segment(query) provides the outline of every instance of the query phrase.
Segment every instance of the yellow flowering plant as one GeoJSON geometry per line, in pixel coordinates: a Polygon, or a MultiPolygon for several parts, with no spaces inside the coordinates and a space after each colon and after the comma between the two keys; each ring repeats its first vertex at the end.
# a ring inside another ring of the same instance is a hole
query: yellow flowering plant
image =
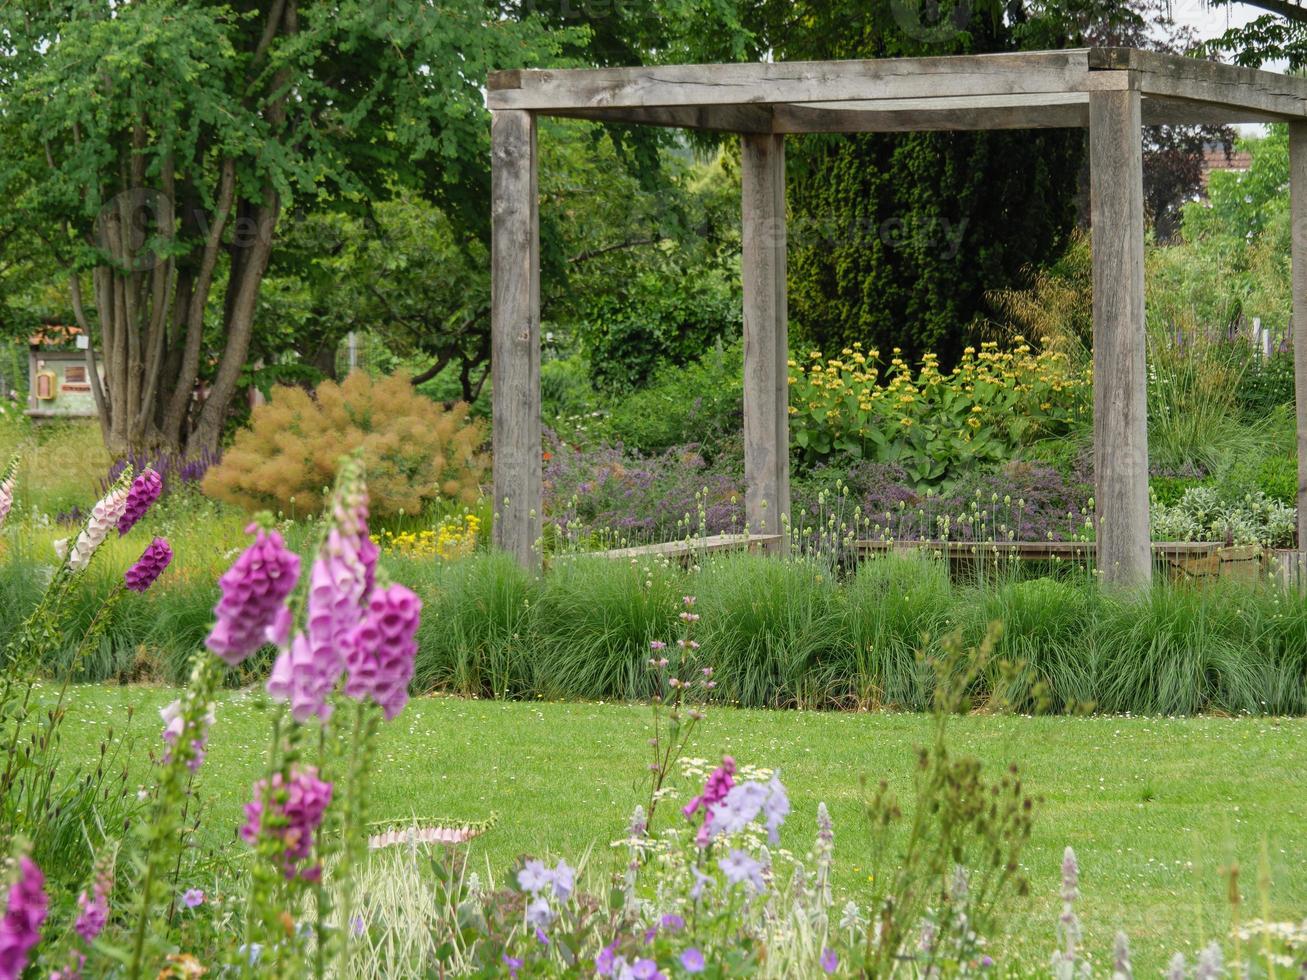
{"type": "Polygon", "coordinates": [[[831,358],[816,350],[789,362],[791,440],[806,462],[814,465],[840,453],[874,461],[900,464],[917,483],[936,483],[951,477],[961,465],[1008,460],[1018,446],[1038,438],[1061,434],[1090,412],[1090,378],[1088,370],[1076,370],[1063,352],[1035,349],[1019,336],[1007,350],[992,342],[966,348],[956,368],[943,373],[934,354],[925,354],[915,372],[896,347],[886,363],[879,351],[856,344],[831,358]]]}
{"type": "Polygon", "coordinates": [[[451,560],[469,555],[475,551],[481,527],[481,519],[475,514],[466,513],[446,516],[435,527],[416,531],[408,530],[399,532],[383,531],[380,537],[382,549],[388,554],[406,558],[451,560]]]}

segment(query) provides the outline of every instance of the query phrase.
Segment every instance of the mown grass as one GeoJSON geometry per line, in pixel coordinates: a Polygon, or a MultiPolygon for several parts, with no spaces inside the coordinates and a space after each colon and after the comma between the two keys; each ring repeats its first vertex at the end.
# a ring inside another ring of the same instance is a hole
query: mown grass
{"type": "MultiPolygon", "coordinates": [[[[996,954],[1040,968],[1053,948],[1061,851],[1069,843],[1079,853],[1086,936],[1099,966],[1106,964],[1115,930],[1125,929],[1133,939],[1137,976],[1155,975],[1173,950],[1192,952],[1230,926],[1222,870],[1239,861],[1246,893],[1245,918],[1264,914],[1256,883],[1264,854],[1270,882],[1265,913],[1279,919],[1301,920],[1307,901],[1307,721],[1264,718],[1041,718],[971,715],[953,722],[954,751],[978,755],[990,770],[1016,761],[1031,792],[1042,797],[1026,862],[1033,883],[1031,900],[1017,909],[996,954]]],[[[620,704],[495,702],[441,697],[417,699],[381,735],[372,808],[373,818],[479,819],[498,813],[497,827],[473,845],[472,860],[500,875],[522,853],[579,856],[590,846],[595,874],[611,869],[609,843],[620,837],[630,810],[641,799],[651,716],[647,707],[620,704]]],[[[709,758],[727,751],[743,762],[778,766],[795,802],[781,845],[803,855],[811,846],[816,803],[825,800],[835,819],[839,889],[853,898],[865,878],[869,847],[861,821],[860,778],[887,779],[904,800],[910,798],[914,748],[929,738],[931,718],[905,714],[787,712],[711,709],[695,745],[695,754],[709,758]]],[[[231,856],[244,853],[234,834],[252,780],[260,776],[268,729],[260,698],[242,690],[223,695],[199,787],[203,801],[202,842],[231,856]]],[[[126,706],[136,706],[132,780],[149,781],[147,753],[159,736],[155,710],[177,694],[164,687],[79,686],[63,736],[67,765],[94,765],[99,741],[110,724],[121,729],[126,706]]]]}

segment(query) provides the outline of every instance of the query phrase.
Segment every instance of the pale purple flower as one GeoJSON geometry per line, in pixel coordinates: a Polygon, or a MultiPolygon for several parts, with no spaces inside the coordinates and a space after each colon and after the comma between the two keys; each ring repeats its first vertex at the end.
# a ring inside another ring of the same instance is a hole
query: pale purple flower
{"type": "Polygon", "coordinates": [[[615,954],[616,942],[604,947],[596,957],[595,962],[595,971],[597,976],[610,976],[614,969],[616,958],[615,954]]]}
{"type": "Polygon", "coordinates": [[[555,895],[560,901],[566,901],[570,896],[575,886],[575,870],[567,865],[565,861],[560,860],[555,868],[549,872],[550,881],[555,895]]]}
{"type": "Polygon", "coordinates": [[[48,911],[48,899],[44,890],[45,879],[41,869],[25,854],[18,861],[18,876],[9,891],[3,918],[0,922],[0,980],[17,980],[27,966],[30,953],[40,939],[40,930],[48,911]]]}
{"type": "Polygon", "coordinates": [[[839,960],[836,952],[828,947],[824,947],[819,962],[821,968],[827,975],[835,973],[838,968],[839,960]]]}
{"type": "Polygon", "coordinates": [[[1194,980],[1215,980],[1225,974],[1222,951],[1219,944],[1214,941],[1200,951],[1194,971],[1194,980]]]}
{"type": "Polygon", "coordinates": [[[122,513],[117,523],[119,534],[124,535],[141,519],[162,493],[163,483],[161,476],[153,469],[147,468],[136,477],[127,493],[122,513]]]}
{"type": "Polygon", "coordinates": [[[779,840],[779,829],[791,809],[787,793],[778,776],[774,775],[768,785],[768,794],[762,806],[762,811],[765,818],[765,825],[771,844],[777,844],[779,840]]]}
{"type": "Polygon", "coordinates": [[[732,849],[728,855],[718,860],[718,866],[724,874],[728,882],[733,885],[747,883],[754,893],[761,893],[766,887],[763,877],[763,864],[739,849],[732,849]]]}
{"type": "Polygon", "coordinates": [[[148,589],[172,561],[173,553],[167,540],[163,538],[155,538],[138,559],[124,574],[125,587],[129,590],[142,593],[148,589]]]}
{"type": "Polygon", "coordinates": [[[650,649],[656,651],[662,650],[666,648],[666,643],[658,640],[650,641],[650,649]]]}
{"type": "Polygon", "coordinates": [[[551,883],[551,876],[550,871],[541,860],[528,860],[517,874],[518,885],[525,891],[534,895],[546,887],[551,883]]]}
{"type": "Polygon", "coordinates": [[[768,786],[755,781],[747,781],[733,786],[723,799],[709,808],[711,836],[738,833],[757,817],[768,797],[768,786]]]}
{"type": "Polygon", "coordinates": [[[676,914],[673,913],[662,916],[660,923],[661,927],[670,931],[675,932],[679,931],[685,928],[685,921],[683,917],[676,914]]]}
{"type": "Polygon", "coordinates": [[[501,958],[509,972],[509,976],[515,978],[524,964],[524,959],[513,957],[504,952],[501,958]]]}
{"type": "MultiPolygon", "coordinates": [[[[280,839],[283,848],[282,869],[288,879],[297,877],[315,881],[320,874],[320,866],[300,867],[312,849],[314,834],[322,820],[333,793],[333,784],[318,779],[316,769],[312,767],[294,767],[287,782],[281,773],[275,773],[271,779],[274,790],[286,786],[286,801],[279,805],[283,826],[267,829],[268,833],[280,839]]],[[[255,845],[264,832],[263,817],[265,803],[268,799],[266,779],[254,783],[253,800],[245,806],[246,822],[240,829],[240,835],[248,844],[255,845]]]]}
{"type": "Polygon", "coordinates": [[[526,908],[525,918],[528,925],[536,928],[547,927],[552,922],[553,912],[547,899],[539,896],[529,903],[526,908]]]}
{"type": "Polygon", "coordinates": [[[287,549],[281,536],[277,531],[268,532],[252,525],[245,530],[256,534],[255,540],[218,581],[223,595],[214,610],[216,623],[206,640],[206,646],[231,666],[237,665],[266,642],[268,629],[277,618],[282,605],[297,583],[300,571],[300,558],[287,549]]]}
{"type": "Polygon", "coordinates": [[[633,980],[664,980],[664,974],[659,971],[655,960],[647,958],[642,958],[621,971],[619,975],[624,980],[629,977],[633,980]]]}
{"type": "Polygon", "coordinates": [[[1113,980],[1131,980],[1133,973],[1128,937],[1123,931],[1117,931],[1114,942],[1114,962],[1112,976],[1113,980]]]}
{"type": "Polygon", "coordinates": [[[1174,954],[1169,963],[1165,975],[1166,980],[1186,980],[1187,974],[1187,964],[1183,954],[1178,952],[1174,954]]]}
{"type": "Polygon", "coordinates": [[[693,974],[703,973],[705,966],[705,961],[702,953],[697,947],[690,947],[683,951],[680,957],[680,962],[683,970],[688,973],[693,974]]]}
{"type": "Polygon", "coordinates": [[[202,889],[192,888],[184,892],[182,899],[184,905],[192,910],[205,902],[205,894],[202,889]]]}
{"type": "Polygon", "coordinates": [[[422,603],[414,593],[402,585],[394,584],[385,589],[373,590],[364,617],[345,640],[345,661],[348,674],[344,690],[346,695],[359,700],[370,698],[382,708],[386,719],[391,720],[401,711],[408,699],[408,686],[413,674],[417,650],[416,633],[419,626],[422,603]]]}
{"type": "Polygon", "coordinates": [[[698,900],[706,887],[712,883],[712,877],[701,871],[699,867],[692,865],[690,870],[694,879],[694,883],[690,892],[690,897],[694,900],[698,900]]]}

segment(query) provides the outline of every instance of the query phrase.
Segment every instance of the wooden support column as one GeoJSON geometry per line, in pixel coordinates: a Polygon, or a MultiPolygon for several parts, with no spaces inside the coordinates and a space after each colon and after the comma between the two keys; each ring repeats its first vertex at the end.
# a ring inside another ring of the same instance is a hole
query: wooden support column
{"type": "Polygon", "coordinates": [[[1106,584],[1146,587],[1151,581],[1152,565],[1149,514],[1144,276],[1144,211],[1143,207],[1140,92],[1133,88],[1091,92],[1089,121],[1093,288],[1094,454],[1098,568],[1106,584]]]}
{"type": "Polygon", "coordinates": [[[1288,124],[1290,161],[1292,331],[1294,360],[1298,472],[1297,510],[1297,548],[1300,553],[1307,551],[1307,122],[1292,122],[1288,124]]]}
{"type": "Polygon", "coordinates": [[[782,517],[790,513],[788,409],[785,174],[784,136],[744,134],[742,138],[742,249],[744,370],[745,511],[750,534],[786,534],[782,517]]]}
{"type": "Polygon", "coordinates": [[[540,405],[540,313],[536,125],[532,112],[517,110],[492,111],[492,285],[491,310],[492,332],[494,542],[531,570],[541,567],[539,544],[542,525],[542,451],[540,405]]]}

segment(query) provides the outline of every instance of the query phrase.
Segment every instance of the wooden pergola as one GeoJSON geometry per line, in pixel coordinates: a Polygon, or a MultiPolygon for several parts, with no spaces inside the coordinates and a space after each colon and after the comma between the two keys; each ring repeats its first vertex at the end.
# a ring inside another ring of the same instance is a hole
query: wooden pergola
{"type": "Polygon", "coordinates": [[[1299,458],[1299,543],[1307,542],[1307,79],[1131,49],[1105,48],[940,57],[819,62],[665,66],[586,70],[509,70],[489,75],[487,101],[492,114],[492,346],[495,542],[529,567],[539,567],[542,520],[539,261],[536,120],[538,115],[738,133],[742,140],[745,522],[753,532],[777,533],[790,510],[787,358],[786,233],[784,140],[787,134],[1085,127],[1089,128],[1093,283],[1094,439],[1098,566],[1105,581],[1140,586],[1151,579],[1145,360],[1144,249],[1141,125],[1288,121],[1291,163],[1293,322],[1299,458]]]}

